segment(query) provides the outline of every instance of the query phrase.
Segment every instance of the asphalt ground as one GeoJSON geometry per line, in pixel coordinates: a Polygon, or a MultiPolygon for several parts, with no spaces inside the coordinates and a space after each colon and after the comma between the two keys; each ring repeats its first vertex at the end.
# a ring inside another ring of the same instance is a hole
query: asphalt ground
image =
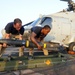
{"type": "MultiPolygon", "coordinates": [[[[50,66],[49,67],[43,67],[43,68],[25,69],[25,70],[9,71],[9,72],[0,72],[0,75],[75,75],[75,56],[69,55],[69,54],[65,54],[65,56],[67,59],[66,63],[65,61],[63,63],[59,63],[60,64],[54,65],[50,67],[50,66]],[[69,60],[68,60],[69,59],[69,60]]],[[[9,50],[7,50],[6,54],[5,54],[5,57],[7,54],[11,54],[11,52],[12,51],[10,47],[9,50]],[[10,51],[9,50],[10,50],[10,51]],[[9,52],[9,53],[8,52],[9,52]]],[[[15,52],[17,52],[18,50],[17,48],[15,52]]],[[[15,49],[14,49],[15,50],[15,49]]]]}
{"type": "Polygon", "coordinates": [[[75,75],[75,59],[72,59],[72,60],[65,62],[62,64],[55,65],[51,67],[38,68],[32,69],[21,70],[17,71],[5,72],[0,72],[0,75],[75,75]]]}

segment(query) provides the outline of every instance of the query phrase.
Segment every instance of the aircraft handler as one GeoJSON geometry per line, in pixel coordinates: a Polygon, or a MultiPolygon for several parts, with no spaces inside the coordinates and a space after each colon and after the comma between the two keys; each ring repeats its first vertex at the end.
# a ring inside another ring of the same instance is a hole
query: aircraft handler
{"type": "MultiPolygon", "coordinates": [[[[39,50],[43,48],[42,47],[39,43],[42,41],[43,41],[43,40],[50,31],[51,29],[49,25],[45,25],[44,27],[38,26],[32,27],[31,30],[30,40],[37,46],[39,50]]],[[[33,55],[33,49],[30,49],[30,51],[29,55],[33,55]]]]}
{"type": "MultiPolygon", "coordinates": [[[[23,38],[24,29],[22,25],[22,21],[19,18],[16,18],[14,19],[14,22],[10,22],[5,26],[5,29],[2,30],[2,34],[4,39],[13,39],[14,38],[14,39],[19,39],[19,40],[22,40],[23,38]]],[[[23,55],[24,47],[23,46],[19,48],[19,56],[22,56],[23,55]]],[[[7,45],[4,42],[3,47],[6,47],[7,45]]],[[[2,48],[2,45],[0,45],[1,47],[0,48],[2,48]]],[[[1,50],[1,49],[0,50],[1,50]]]]}

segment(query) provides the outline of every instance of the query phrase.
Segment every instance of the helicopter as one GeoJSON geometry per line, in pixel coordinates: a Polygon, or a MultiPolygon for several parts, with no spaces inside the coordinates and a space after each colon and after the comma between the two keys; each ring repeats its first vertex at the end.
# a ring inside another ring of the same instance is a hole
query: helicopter
{"type": "Polygon", "coordinates": [[[13,40],[7,39],[0,39],[0,44],[5,43],[9,44],[10,47],[8,48],[7,49],[5,53],[5,57],[0,58],[0,68],[1,66],[0,70],[1,72],[4,71],[20,70],[24,69],[33,68],[45,67],[49,66],[48,67],[52,65],[57,65],[60,61],[61,63],[65,62],[66,63],[68,61],[72,61],[67,59],[70,59],[75,58],[71,56],[66,53],[67,54],[61,54],[63,53],[59,52],[60,49],[65,51],[63,47],[61,45],[65,46],[67,48],[71,51],[75,51],[75,25],[74,27],[75,21],[74,23],[75,17],[74,19],[75,11],[75,3],[71,0],[62,0],[60,1],[64,1],[68,2],[68,7],[67,9],[63,9],[62,11],[49,15],[40,15],[38,19],[35,20],[24,25],[23,25],[25,28],[24,34],[23,36],[25,40],[15,40],[11,39],[13,40]],[[47,53],[46,51],[46,55],[44,51],[38,51],[36,47],[32,42],[28,41],[28,37],[30,34],[30,29],[35,26],[40,26],[42,27],[46,25],[49,25],[51,29],[51,30],[48,34],[44,39],[45,43],[43,43],[44,46],[43,45],[43,50],[48,51],[47,53]],[[18,52],[18,48],[15,47],[15,45],[21,45],[25,46],[25,51],[24,49],[25,53],[23,54],[26,56],[20,57],[16,57],[18,52]],[[29,49],[27,48],[35,48],[34,53],[33,59],[31,60],[28,59],[29,49]],[[49,49],[51,48],[52,51],[52,48],[50,47],[55,47],[53,46],[57,46],[54,48],[54,52],[56,48],[57,52],[52,54],[49,49]],[[46,46],[46,42],[48,47],[49,48],[44,48],[45,44],[46,46]],[[19,60],[22,60],[22,62],[19,62],[19,60]],[[13,58],[10,57],[13,56],[13,58]],[[12,45],[14,46],[11,46],[12,45]],[[10,55],[11,54],[13,55],[10,55]]]}
{"type": "Polygon", "coordinates": [[[28,35],[30,28],[32,28],[34,26],[42,26],[42,27],[46,25],[49,25],[51,27],[51,31],[49,33],[45,38],[44,41],[48,41],[49,43],[49,41],[62,44],[63,45],[67,48],[68,48],[69,51],[75,51],[75,16],[74,18],[75,14],[75,3],[71,0],[60,0],[63,1],[68,2],[68,8],[67,9],[63,9],[63,10],[53,14],[49,15],[40,15],[38,19],[36,19],[36,20],[24,25],[25,29],[26,29],[24,33],[25,36],[28,35]]]}

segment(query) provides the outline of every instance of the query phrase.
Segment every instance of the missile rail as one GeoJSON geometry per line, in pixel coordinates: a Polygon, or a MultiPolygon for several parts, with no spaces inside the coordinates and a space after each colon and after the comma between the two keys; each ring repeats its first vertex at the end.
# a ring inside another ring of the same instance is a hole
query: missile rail
{"type": "Polygon", "coordinates": [[[12,47],[16,47],[17,48],[17,47],[25,46],[25,53],[26,53],[26,50],[27,52],[30,52],[28,51],[29,48],[34,48],[34,55],[33,55],[33,59],[30,60],[28,59],[28,55],[25,54],[24,56],[21,57],[18,57],[18,56],[17,57],[16,56],[11,57],[11,56],[8,56],[8,58],[4,58],[4,57],[2,57],[0,58],[0,72],[3,72],[3,71],[14,71],[14,70],[22,70],[22,69],[28,69],[28,68],[40,68],[40,67],[47,67],[48,66],[49,67],[50,66],[56,65],[64,62],[67,61],[67,58],[69,58],[69,57],[67,57],[65,55],[60,52],[64,50],[64,47],[59,44],[59,43],[53,43],[53,42],[43,42],[43,43],[39,43],[42,46],[42,48],[48,50],[48,52],[49,54],[48,55],[44,55],[42,50],[41,51],[37,49],[36,45],[34,44],[31,41],[28,41],[28,40],[13,40],[13,39],[0,39],[0,44],[6,43],[7,45],[10,45],[7,47],[8,50],[8,47],[10,47],[10,49],[12,49],[11,51],[13,51],[13,48],[12,47]],[[40,56],[40,53],[42,53],[40,56]],[[9,46],[12,46],[12,47],[9,46]],[[54,49],[53,49],[54,48],[54,49]]]}

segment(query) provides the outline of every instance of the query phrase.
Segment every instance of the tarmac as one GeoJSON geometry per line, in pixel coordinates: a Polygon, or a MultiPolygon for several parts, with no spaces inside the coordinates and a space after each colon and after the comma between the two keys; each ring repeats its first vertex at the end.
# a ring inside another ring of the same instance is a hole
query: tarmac
{"type": "Polygon", "coordinates": [[[21,70],[17,71],[5,72],[0,72],[0,75],[75,75],[75,59],[72,59],[72,60],[65,62],[62,64],[55,65],[51,67],[38,68],[32,69],[21,70]]]}
{"type": "MultiPolygon", "coordinates": [[[[47,67],[38,68],[30,69],[20,70],[14,71],[4,72],[0,72],[0,75],[75,75],[75,56],[67,54],[65,54],[65,56],[68,60],[70,56],[70,60],[65,61],[67,62],[64,61],[63,63],[59,63],[59,64],[47,67]]],[[[11,49],[9,52],[10,54],[11,49]]],[[[16,49],[15,53],[17,51],[16,49]]],[[[10,49],[10,48],[9,47],[9,49],[10,49]]],[[[7,51],[7,53],[8,53],[8,52],[7,51]]]]}

